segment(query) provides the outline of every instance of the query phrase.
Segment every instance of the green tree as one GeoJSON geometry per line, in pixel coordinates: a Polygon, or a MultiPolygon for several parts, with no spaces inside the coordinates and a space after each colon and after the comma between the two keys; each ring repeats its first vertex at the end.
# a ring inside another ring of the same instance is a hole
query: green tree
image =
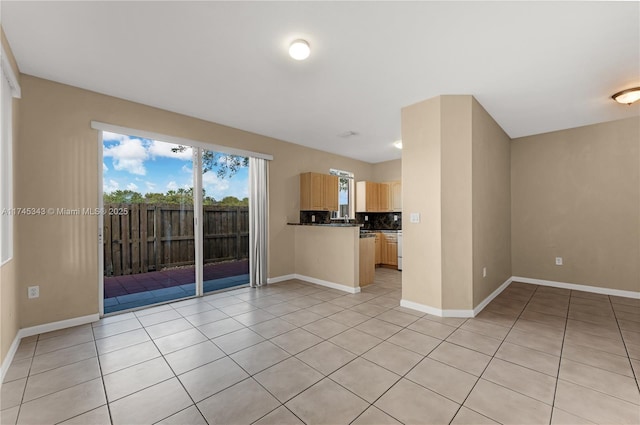
{"type": "Polygon", "coordinates": [[[143,197],[140,193],[130,190],[116,190],[109,193],[104,194],[104,203],[139,203],[144,201],[143,197]]]}
{"type": "MultiPolygon", "coordinates": [[[[193,204],[193,188],[180,188],[175,190],[170,190],[165,193],[151,192],[145,194],[144,196],[137,192],[129,190],[117,190],[103,195],[104,204],[117,203],[121,203],[132,204],[136,203],[157,204],[193,204]]],[[[218,204],[214,197],[207,195],[205,189],[203,189],[203,205],[216,205],[218,204]]]]}
{"type": "Polygon", "coordinates": [[[231,206],[248,206],[248,198],[246,198],[246,197],[241,200],[236,197],[232,196],[225,196],[218,204],[218,205],[231,206]]]}
{"type": "MultiPolygon", "coordinates": [[[[204,150],[202,158],[203,168],[203,173],[210,171],[215,170],[218,177],[223,179],[232,177],[243,167],[248,167],[250,158],[241,156],[221,153],[208,150],[204,150]]],[[[181,145],[175,148],[171,148],[173,152],[183,152],[189,148],[181,145]]]]}

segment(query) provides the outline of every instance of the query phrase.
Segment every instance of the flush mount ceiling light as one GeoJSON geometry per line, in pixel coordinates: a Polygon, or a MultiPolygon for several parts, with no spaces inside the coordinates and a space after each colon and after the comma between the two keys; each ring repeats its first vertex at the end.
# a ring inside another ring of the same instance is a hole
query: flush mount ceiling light
{"type": "Polygon", "coordinates": [[[626,89],[612,95],[612,99],[619,103],[624,104],[630,105],[639,100],[640,100],[640,87],[633,87],[635,88],[626,89]]]}
{"type": "Polygon", "coordinates": [[[289,50],[289,54],[293,59],[298,60],[303,60],[309,57],[310,53],[310,47],[307,41],[302,39],[298,39],[293,41],[290,45],[289,50]]]}
{"type": "Polygon", "coordinates": [[[398,149],[402,149],[403,145],[402,147],[402,140],[398,140],[394,142],[393,145],[395,147],[398,149]]]}

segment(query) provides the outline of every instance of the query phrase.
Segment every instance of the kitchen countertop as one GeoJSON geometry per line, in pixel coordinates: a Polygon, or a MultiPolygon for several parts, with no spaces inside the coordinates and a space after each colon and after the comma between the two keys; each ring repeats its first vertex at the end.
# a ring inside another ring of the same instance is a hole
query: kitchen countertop
{"type": "Polygon", "coordinates": [[[303,226],[309,226],[330,227],[362,227],[362,224],[350,223],[342,223],[338,222],[340,223],[287,223],[288,225],[303,226]]]}

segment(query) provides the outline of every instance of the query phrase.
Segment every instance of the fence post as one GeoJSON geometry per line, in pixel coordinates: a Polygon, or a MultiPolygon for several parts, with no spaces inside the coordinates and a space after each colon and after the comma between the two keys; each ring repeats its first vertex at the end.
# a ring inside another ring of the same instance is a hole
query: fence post
{"type": "Polygon", "coordinates": [[[236,260],[240,260],[241,250],[241,223],[242,225],[241,216],[241,209],[238,205],[236,208],[236,251],[235,256],[236,260]]]}
{"type": "Polygon", "coordinates": [[[154,251],[155,267],[155,271],[159,271],[160,259],[161,244],[160,221],[160,208],[157,204],[154,207],[154,251]]]}

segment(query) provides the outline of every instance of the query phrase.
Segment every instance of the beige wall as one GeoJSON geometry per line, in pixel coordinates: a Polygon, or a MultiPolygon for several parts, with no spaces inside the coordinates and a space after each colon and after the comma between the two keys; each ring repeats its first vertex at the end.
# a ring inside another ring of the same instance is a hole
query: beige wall
{"type": "Polygon", "coordinates": [[[473,273],[472,214],[472,96],[441,96],[441,185],[442,247],[442,309],[472,309],[472,277],[473,273]]]}
{"type": "MultiPolygon", "coordinates": [[[[22,81],[21,120],[19,124],[20,136],[16,152],[16,205],[23,207],[83,208],[98,206],[98,154],[97,131],[90,129],[91,120],[264,153],[272,154],[274,158],[270,165],[269,276],[276,277],[294,273],[294,229],[285,223],[299,220],[299,173],[309,171],[328,173],[330,167],[352,171],[358,180],[371,179],[371,164],[304,147],[251,133],[33,77],[24,75],[22,81]]],[[[20,293],[26,294],[26,285],[40,284],[40,299],[31,300],[20,296],[20,326],[24,327],[98,313],[97,217],[77,217],[47,216],[43,217],[20,217],[17,223],[20,234],[16,249],[22,261],[18,263],[16,273],[20,278],[20,293]]]]}
{"type": "Polygon", "coordinates": [[[293,226],[295,230],[295,273],[301,275],[354,288],[359,286],[359,228],[355,227],[298,226],[293,226]]]}
{"type": "Polygon", "coordinates": [[[402,162],[399,158],[398,160],[392,160],[373,164],[372,169],[372,177],[373,181],[378,182],[382,182],[401,181],[402,177],[402,162]]]}
{"type": "Polygon", "coordinates": [[[507,280],[511,277],[511,211],[510,138],[478,102],[474,99],[472,104],[473,140],[473,201],[473,303],[475,307],[507,280]],[[487,275],[483,279],[482,272],[484,266],[487,270],[487,275]]]}
{"type": "Polygon", "coordinates": [[[408,301],[430,306],[438,309],[442,308],[441,202],[440,192],[441,188],[440,98],[437,97],[403,108],[401,113],[403,149],[402,158],[403,236],[403,253],[402,298],[408,301]],[[421,218],[420,223],[409,223],[409,213],[420,213],[421,218]]]}
{"type": "MultiPolygon", "coordinates": [[[[18,304],[18,278],[16,275],[16,260],[18,256],[14,247],[13,258],[0,267],[0,365],[4,361],[11,345],[19,329],[18,304]]],[[[14,99],[12,111],[13,142],[14,158],[18,137],[19,99],[14,99]]],[[[18,67],[10,47],[6,39],[4,32],[0,26],[0,38],[4,49],[15,74],[18,79],[20,78],[18,67]]],[[[14,224],[14,241],[17,238],[18,232],[14,224]]],[[[15,162],[14,165],[14,174],[16,167],[15,162]]]]}
{"type": "Polygon", "coordinates": [[[15,275],[15,260],[11,260],[0,267],[0,346],[1,350],[0,361],[0,365],[3,362],[19,329],[19,321],[17,308],[18,302],[17,283],[17,279],[15,275]]]}
{"type": "Polygon", "coordinates": [[[437,97],[403,109],[402,114],[403,156],[402,162],[403,196],[405,217],[403,229],[405,245],[403,253],[403,299],[443,310],[472,310],[511,276],[510,237],[510,139],[491,117],[471,95],[437,97]],[[410,223],[407,215],[414,212],[421,213],[421,223],[410,223]],[[487,267],[487,278],[482,277],[482,267],[487,267]]]}
{"type": "Polygon", "coordinates": [[[640,291],[640,118],[627,119],[516,139],[511,144],[512,205],[513,211],[512,236],[513,275],[524,277],[596,286],[631,291],[640,291]],[[555,266],[555,257],[564,257],[564,266],[555,266]]]}

